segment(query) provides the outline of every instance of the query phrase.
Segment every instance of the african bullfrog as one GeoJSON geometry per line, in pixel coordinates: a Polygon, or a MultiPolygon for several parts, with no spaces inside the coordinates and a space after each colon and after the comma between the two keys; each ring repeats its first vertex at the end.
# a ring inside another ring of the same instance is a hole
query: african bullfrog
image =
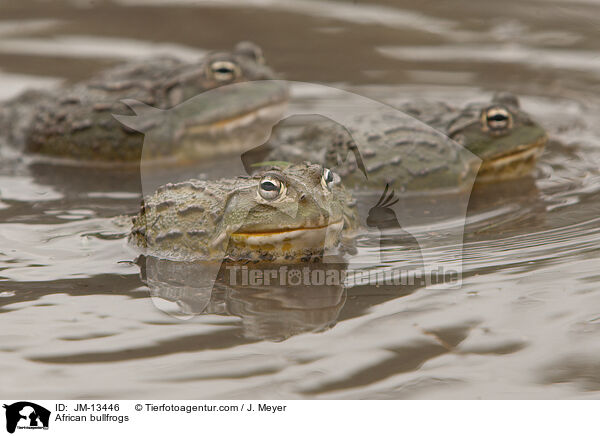
{"type": "Polygon", "coordinates": [[[191,180],[162,186],[146,199],[138,215],[133,218],[133,227],[129,238],[130,244],[144,249],[145,254],[176,260],[253,260],[276,261],[315,260],[326,249],[331,248],[358,229],[358,218],[353,200],[341,184],[339,176],[321,165],[302,163],[284,168],[269,168],[254,175],[213,181],[191,180]]]}
{"type": "MultiPolygon", "coordinates": [[[[288,89],[278,82],[256,82],[263,84],[255,90],[223,86],[249,81],[258,81],[276,78],[273,72],[266,64],[260,48],[249,41],[237,44],[233,51],[208,53],[202,60],[191,63],[167,57],[160,57],[131,62],[108,69],[83,82],[49,91],[29,91],[6,103],[0,113],[0,128],[7,141],[32,154],[69,161],[94,163],[139,163],[144,137],[137,131],[117,121],[112,114],[131,115],[130,108],[136,111],[132,101],[158,110],[172,108],[206,91],[227,95],[235,104],[221,105],[217,114],[213,111],[205,115],[205,109],[197,107],[192,127],[199,131],[195,136],[195,148],[206,148],[208,155],[218,153],[223,147],[218,146],[235,136],[246,134],[245,128],[253,121],[272,116],[282,110],[288,96],[288,89]]],[[[164,140],[159,155],[170,156],[176,154],[172,148],[178,144],[172,136],[164,140]]],[[[194,157],[203,154],[198,150],[194,157]]],[[[169,133],[173,135],[179,133],[175,130],[169,133]]]]}
{"type": "Polygon", "coordinates": [[[547,141],[546,132],[520,107],[517,97],[508,93],[498,93],[488,102],[467,104],[464,108],[455,108],[443,103],[420,101],[399,106],[397,111],[388,111],[355,116],[348,125],[342,126],[329,120],[313,122],[298,132],[277,137],[269,143],[271,152],[262,160],[272,162],[290,162],[309,161],[322,164],[336,170],[348,188],[382,188],[388,183],[399,191],[420,191],[444,189],[470,190],[476,173],[478,183],[514,179],[530,174],[547,141]]]}

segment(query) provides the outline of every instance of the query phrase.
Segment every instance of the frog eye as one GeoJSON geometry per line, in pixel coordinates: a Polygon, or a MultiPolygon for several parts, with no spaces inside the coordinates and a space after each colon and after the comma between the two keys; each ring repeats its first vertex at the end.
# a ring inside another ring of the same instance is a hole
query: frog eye
{"type": "Polygon", "coordinates": [[[323,187],[330,190],[334,183],[335,179],[334,173],[330,170],[327,168],[323,168],[321,183],[323,187]]]}
{"type": "Polygon", "coordinates": [[[276,178],[271,176],[266,176],[261,179],[259,186],[259,194],[263,199],[268,200],[274,200],[278,198],[285,190],[284,184],[276,178]]]}
{"type": "Polygon", "coordinates": [[[235,80],[236,78],[240,76],[240,69],[238,65],[233,62],[221,60],[212,62],[209,66],[209,72],[212,77],[219,82],[223,82],[235,80]]]}
{"type": "Polygon", "coordinates": [[[484,131],[488,131],[493,134],[504,134],[512,127],[513,121],[512,116],[506,108],[502,106],[492,106],[482,111],[481,117],[482,125],[484,131]]]}

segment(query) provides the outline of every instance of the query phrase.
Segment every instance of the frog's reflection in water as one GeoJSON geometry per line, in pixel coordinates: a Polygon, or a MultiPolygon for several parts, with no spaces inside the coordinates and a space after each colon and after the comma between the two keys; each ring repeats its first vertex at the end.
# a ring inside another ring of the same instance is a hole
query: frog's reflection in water
{"type": "Polygon", "coordinates": [[[215,283],[208,283],[205,273],[215,267],[201,262],[185,262],[160,259],[152,257],[142,257],[138,259],[142,279],[147,285],[157,307],[178,318],[190,318],[196,315],[214,314],[240,317],[246,338],[274,341],[281,341],[300,333],[324,331],[334,326],[345,303],[346,295],[344,280],[347,265],[342,258],[335,258],[335,262],[304,263],[284,265],[263,263],[240,265],[223,262],[215,283]]]}

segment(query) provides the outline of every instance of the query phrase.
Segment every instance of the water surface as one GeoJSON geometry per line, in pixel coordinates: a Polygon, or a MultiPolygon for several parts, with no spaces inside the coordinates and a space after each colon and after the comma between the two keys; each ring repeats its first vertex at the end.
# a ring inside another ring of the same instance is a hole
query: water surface
{"type": "MultiPolygon", "coordinates": [[[[156,307],[115,217],[137,211],[140,199],[139,175],[134,172],[113,172],[29,163],[18,156],[7,156],[0,170],[0,393],[7,398],[599,398],[600,385],[600,303],[598,261],[600,254],[600,132],[596,119],[600,109],[598,29],[593,17],[598,16],[600,5],[593,1],[427,2],[417,7],[414,2],[271,1],[177,1],[166,7],[149,0],[125,0],[114,2],[5,2],[0,7],[0,98],[8,98],[31,86],[44,87],[85,78],[97,70],[129,58],[169,52],[189,60],[210,50],[231,48],[238,40],[250,39],[262,45],[269,63],[287,79],[332,85],[393,104],[417,98],[431,98],[457,104],[489,98],[496,89],[519,93],[523,107],[546,127],[551,139],[532,180],[489,188],[471,198],[463,245],[442,239],[451,222],[409,227],[410,231],[429,243],[423,254],[451,259],[456,252],[462,256],[463,279],[460,288],[358,285],[294,291],[222,288],[188,302],[184,310],[205,313],[182,320],[171,315],[182,308],[164,298],[163,312],[156,307]]],[[[360,237],[356,255],[345,258],[349,269],[366,263],[383,268],[403,267],[415,261],[414,253],[402,246],[389,246],[382,264],[375,231],[360,237]]],[[[309,106],[315,95],[297,94],[298,103],[309,106]]]]}

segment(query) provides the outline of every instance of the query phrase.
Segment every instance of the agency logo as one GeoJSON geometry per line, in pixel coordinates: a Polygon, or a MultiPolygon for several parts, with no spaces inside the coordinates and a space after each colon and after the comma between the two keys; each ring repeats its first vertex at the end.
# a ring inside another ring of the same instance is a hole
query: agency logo
{"type": "Polygon", "coordinates": [[[21,401],[8,405],[2,405],[6,410],[6,429],[10,434],[14,433],[16,429],[25,429],[29,430],[36,429],[41,429],[48,430],[50,417],[51,412],[45,408],[32,402],[21,401]]]}

